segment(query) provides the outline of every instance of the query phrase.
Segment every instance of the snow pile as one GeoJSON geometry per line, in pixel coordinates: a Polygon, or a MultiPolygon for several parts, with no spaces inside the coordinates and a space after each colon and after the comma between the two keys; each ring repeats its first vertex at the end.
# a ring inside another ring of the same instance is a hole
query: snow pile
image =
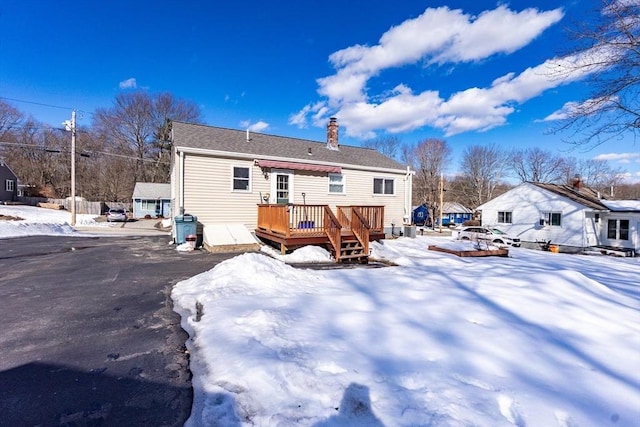
{"type": "Polygon", "coordinates": [[[445,245],[453,242],[445,238],[421,237],[414,239],[403,238],[372,244],[372,254],[402,266],[375,269],[301,270],[260,254],[245,254],[222,263],[211,270],[175,285],[172,295],[183,325],[192,338],[187,343],[190,350],[195,394],[190,426],[469,426],[567,426],[637,425],[640,415],[639,344],[640,295],[638,281],[640,259],[578,256],[511,248],[509,258],[461,258],[427,249],[430,244],[445,245]]]}
{"type": "Polygon", "coordinates": [[[289,254],[283,255],[273,248],[269,246],[263,245],[261,251],[274,258],[289,264],[302,263],[321,263],[332,262],[331,254],[323,248],[316,246],[306,246],[298,249],[289,254]]]}
{"type": "MultiPolygon", "coordinates": [[[[21,237],[35,235],[49,235],[72,234],[76,231],[69,225],[71,222],[71,213],[63,210],[54,210],[30,206],[14,205],[0,205],[0,215],[22,218],[21,220],[0,221],[0,238],[17,237],[21,237]]],[[[76,214],[76,224],[78,227],[87,226],[110,226],[110,224],[104,223],[98,223],[95,221],[96,215],[82,214],[76,214]]]]}

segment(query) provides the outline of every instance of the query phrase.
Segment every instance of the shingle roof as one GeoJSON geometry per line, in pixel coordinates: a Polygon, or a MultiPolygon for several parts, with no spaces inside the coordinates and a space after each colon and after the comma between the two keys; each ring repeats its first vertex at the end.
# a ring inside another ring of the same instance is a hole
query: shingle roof
{"type": "Polygon", "coordinates": [[[136,199],[156,200],[163,199],[171,199],[171,189],[170,184],[164,183],[148,183],[136,182],[133,193],[133,198],[136,199]]]}
{"type": "Polygon", "coordinates": [[[608,207],[603,204],[598,192],[588,187],[583,186],[578,189],[574,189],[573,186],[534,182],[529,182],[531,184],[567,198],[590,208],[600,210],[608,210],[608,207]]]}
{"type": "Polygon", "coordinates": [[[442,212],[445,213],[472,213],[472,211],[461,204],[456,202],[445,202],[443,203],[442,212]]]}
{"type": "Polygon", "coordinates": [[[258,158],[262,156],[279,158],[293,161],[316,162],[386,169],[405,170],[406,167],[392,159],[372,149],[344,145],[340,145],[339,150],[331,150],[326,147],[326,143],[301,139],[258,133],[250,133],[248,142],[246,131],[173,121],[172,126],[174,146],[252,155],[258,158]]]}

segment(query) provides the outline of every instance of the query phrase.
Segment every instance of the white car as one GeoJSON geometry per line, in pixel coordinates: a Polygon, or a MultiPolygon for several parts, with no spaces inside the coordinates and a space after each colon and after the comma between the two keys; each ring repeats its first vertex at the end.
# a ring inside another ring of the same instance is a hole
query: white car
{"type": "Polygon", "coordinates": [[[484,241],[490,242],[501,245],[507,245],[515,247],[520,247],[522,241],[518,238],[512,238],[506,233],[499,229],[477,226],[467,226],[469,227],[464,227],[458,232],[457,239],[461,240],[484,241]]]}
{"type": "Polygon", "coordinates": [[[127,214],[125,210],[123,209],[117,209],[113,208],[115,209],[109,209],[106,214],[106,218],[108,222],[112,222],[119,221],[126,222],[127,220],[127,214]]]}

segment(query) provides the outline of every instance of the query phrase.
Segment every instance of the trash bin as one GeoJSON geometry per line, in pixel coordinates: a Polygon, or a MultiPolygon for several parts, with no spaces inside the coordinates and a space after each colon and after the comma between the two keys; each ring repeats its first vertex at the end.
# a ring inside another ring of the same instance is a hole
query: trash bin
{"type": "Polygon", "coordinates": [[[187,236],[192,235],[196,235],[197,221],[197,217],[189,214],[185,214],[183,215],[179,215],[174,218],[175,226],[175,236],[176,244],[181,244],[187,241],[187,236]]]}
{"type": "Polygon", "coordinates": [[[416,238],[416,226],[409,225],[405,225],[404,228],[404,235],[407,237],[412,238],[416,238]]]}

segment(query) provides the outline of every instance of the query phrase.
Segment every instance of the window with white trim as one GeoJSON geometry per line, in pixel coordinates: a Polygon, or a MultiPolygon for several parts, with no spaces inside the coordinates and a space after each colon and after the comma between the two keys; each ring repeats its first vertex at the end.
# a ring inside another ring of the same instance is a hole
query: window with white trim
{"type": "Polygon", "coordinates": [[[340,194],[345,194],[345,179],[342,174],[332,173],[328,173],[329,190],[328,188],[329,193],[340,194]]]}
{"type": "Polygon", "coordinates": [[[394,178],[374,178],[373,183],[373,194],[386,195],[394,195],[394,178]]]}
{"type": "Polygon", "coordinates": [[[233,188],[232,186],[233,191],[250,191],[250,167],[242,167],[234,166],[233,169],[233,188]]]}
{"type": "Polygon", "coordinates": [[[499,211],[498,214],[498,223],[508,224],[512,224],[512,212],[510,211],[499,211]]]}
{"type": "Polygon", "coordinates": [[[607,238],[617,240],[629,240],[629,220],[623,219],[609,219],[607,226],[607,238]]]}
{"type": "Polygon", "coordinates": [[[561,226],[561,216],[562,216],[561,212],[543,212],[542,214],[541,225],[548,226],[561,226]]]}
{"type": "Polygon", "coordinates": [[[5,186],[6,190],[6,191],[13,192],[15,189],[15,181],[7,178],[5,186]]]}
{"type": "Polygon", "coordinates": [[[157,200],[141,200],[141,210],[148,211],[154,211],[159,210],[159,201],[157,200]]]}

